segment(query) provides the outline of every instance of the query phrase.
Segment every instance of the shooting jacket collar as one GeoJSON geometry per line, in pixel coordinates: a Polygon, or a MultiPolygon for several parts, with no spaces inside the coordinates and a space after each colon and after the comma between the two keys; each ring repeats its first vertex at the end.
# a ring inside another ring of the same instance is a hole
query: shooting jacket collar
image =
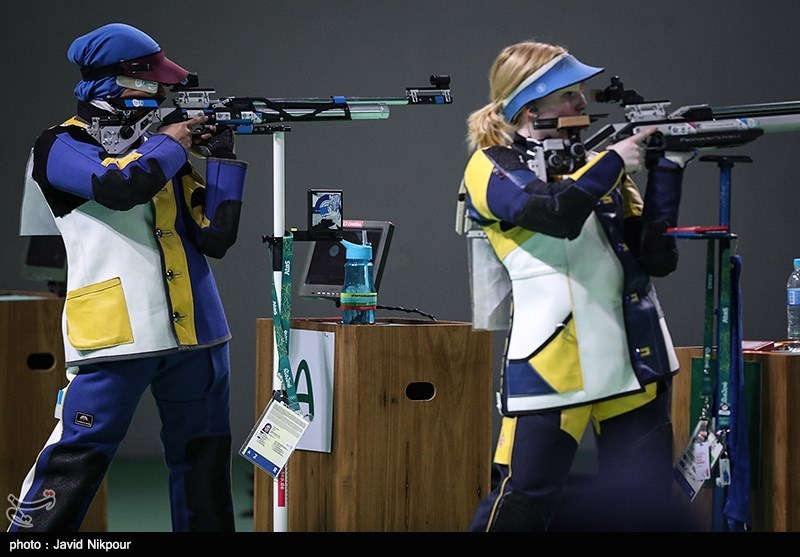
{"type": "Polygon", "coordinates": [[[78,101],[76,113],[79,119],[87,123],[91,122],[93,117],[106,117],[118,113],[118,110],[105,101],[94,100],[90,101],[78,101]]]}

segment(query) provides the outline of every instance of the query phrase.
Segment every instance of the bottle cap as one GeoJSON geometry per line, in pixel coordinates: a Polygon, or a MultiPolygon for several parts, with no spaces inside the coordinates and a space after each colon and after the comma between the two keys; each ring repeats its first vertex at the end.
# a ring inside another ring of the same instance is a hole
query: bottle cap
{"type": "MultiPolygon", "coordinates": [[[[370,243],[362,244],[357,244],[344,240],[339,240],[346,247],[346,259],[355,259],[372,260],[372,247],[370,243]]],[[[798,259],[799,263],[800,259],[798,259]]]]}
{"type": "Polygon", "coordinates": [[[794,269],[795,268],[800,268],[800,258],[795,258],[793,262],[794,269]]]}

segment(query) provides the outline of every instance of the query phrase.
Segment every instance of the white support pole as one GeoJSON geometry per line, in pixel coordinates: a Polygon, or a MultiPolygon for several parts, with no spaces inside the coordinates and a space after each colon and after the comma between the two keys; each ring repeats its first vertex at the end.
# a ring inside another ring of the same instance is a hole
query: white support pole
{"type": "MultiPolygon", "coordinates": [[[[275,131],[273,135],[273,235],[276,240],[283,239],[285,228],[285,139],[283,131],[275,131]]],[[[288,527],[287,498],[286,499],[287,487],[286,466],[273,481],[273,532],[288,532],[288,527]]],[[[273,334],[273,389],[279,391],[283,389],[279,370],[279,357],[275,340],[273,334]]],[[[281,290],[282,270],[273,270],[273,279],[275,286],[277,302],[281,305],[281,290]]]]}
{"type": "MultiPolygon", "coordinates": [[[[285,223],[285,131],[272,131],[273,141],[273,236],[277,243],[282,241],[286,228],[285,223]]],[[[408,92],[406,97],[379,99],[350,99],[349,104],[349,115],[346,119],[356,120],[365,119],[385,119],[389,117],[389,105],[404,105],[409,104],[408,92]]],[[[288,482],[286,465],[273,482],[273,532],[288,532],[288,482]]],[[[283,391],[281,378],[277,343],[273,337],[273,391],[283,391]]],[[[275,285],[276,298],[279,308],[282,302],[281,295],[282,269],[273,270],[273,281],[275,285]]],[[[317,111],[316,105],[308,108],[299,108],[286,109],[290,115],[305,116],[317,111]]],[[[340,119],[346,114],[343,108],[337,107],[317,115],[323,120],[326,115],[340,119]]],[[[273,109],[262,105],[261,109],[264,114],[279,114],[273,109]]],[[[428,89],[415,90],[415,95],[431,96],[425,93],[428,89]]],[[[450,103],[449,90],[443,93],[446,103],[450,103]]],[[[311,100],[316,104],[315,99],[300,99],[301,102],[311,100]]],[[[319,99],[320,102],[329,102],[330,99],[319,99]]],[[[437,91],[432,92],[438,97],[441,92],[437,91]]]]}

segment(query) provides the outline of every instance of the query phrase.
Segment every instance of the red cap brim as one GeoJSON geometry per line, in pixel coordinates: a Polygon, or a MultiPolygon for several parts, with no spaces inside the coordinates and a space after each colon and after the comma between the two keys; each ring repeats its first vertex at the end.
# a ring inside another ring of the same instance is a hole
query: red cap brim
{"type": "Polygon", "coordinates": [[[139,79],[154,81],[165,84],[172,85],[180,83],[191,73],[166,57],[162,50],[157,53],[137,59],[123,62],[121,64],[123,71],[123,75],[139,79]]]}

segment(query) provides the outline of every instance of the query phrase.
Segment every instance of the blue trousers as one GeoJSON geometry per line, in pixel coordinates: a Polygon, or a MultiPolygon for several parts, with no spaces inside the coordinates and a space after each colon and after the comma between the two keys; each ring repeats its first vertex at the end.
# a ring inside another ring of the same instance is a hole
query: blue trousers
{"type": "MultiPolygon", "coordinates": [[[[674,525],[671,505],[673,440],[670,413],[670,384],[664,381],[658,388],[654,398],[642,406],[598,418],[595,423],[599,469],[595,482],[582,488],[580,494],[565,493],[578,446],[574,431],[570,433],[566,425],[581,409],[559,410],[517,417],[513,425],[510,458],[496,463],[499,478],[495,487],[480,503],[469,527],[469,531],[541,531],[565,529],[574,530],[629,531],[671,529],[674,525]]],[[[625,404],[625,398],[600,404],[606,407],[625,404]]],[[[584,416],[589,419],[588,406],[584,416]]]]}
{"type": "Polygon", "coordinates": [[[234,531],[230,475],[231,445],[229,410],[229,384],[230,372],[229,349],[226,343],[210,348],[135,359],[82,365],[61,394],[61,418],[24,482],[15,515],[11,511],[9,531],[77,531],[128,429],[142,395],[149,385],[156,402],[162,426],[160,436],[165,460],[169,470],[169,490],[173,531],[234,531]]]}

